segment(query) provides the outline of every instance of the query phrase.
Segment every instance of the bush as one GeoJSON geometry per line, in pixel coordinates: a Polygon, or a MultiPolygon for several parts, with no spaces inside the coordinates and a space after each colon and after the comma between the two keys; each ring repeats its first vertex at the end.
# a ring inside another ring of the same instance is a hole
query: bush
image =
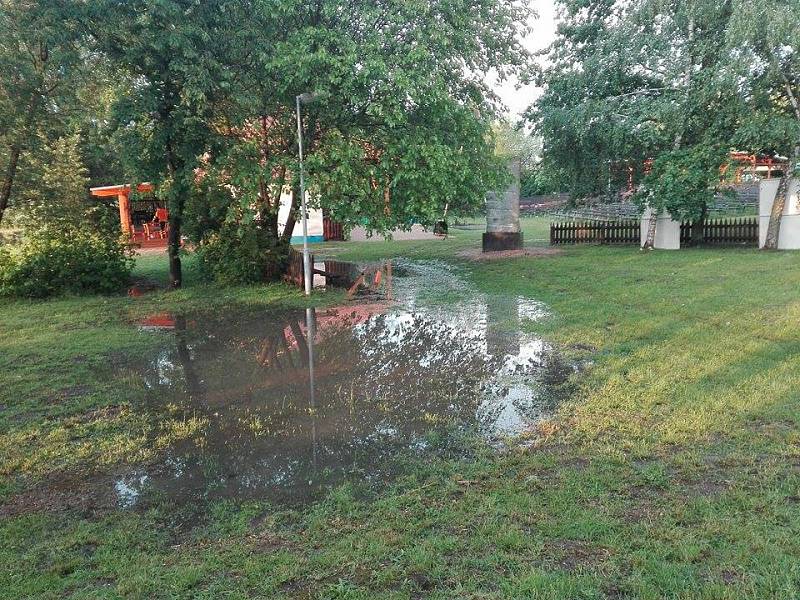
{"type": "Polygon", "coordinates": [[[205,277],[226,285],[254,283],[278,279],[284,272],[288,261],[289,243],[278,240],[256,224],[251,225],[227,226],[207,238],[200,245],[197,252],[201,271],[205,277]]]}
{"type": "Polygon", "coordinates": [[[110,293],[118,291],[128,283],[134,262],[131,249],[115,236],[106,234],[100,230],[70,229],[43,229],[33,233],[17,246],[0,247],[0,295],[41,298],[63,294],[110,293]]]}

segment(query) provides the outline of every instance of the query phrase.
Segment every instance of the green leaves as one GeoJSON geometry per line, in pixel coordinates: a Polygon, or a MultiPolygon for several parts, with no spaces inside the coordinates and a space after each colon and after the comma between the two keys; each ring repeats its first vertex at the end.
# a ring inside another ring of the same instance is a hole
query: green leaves
{"type": "Polygon", "coordinates": [[[796,0],[781,0],[774,2],[756,2],[752,0],[734,0],[734,14],[728,32],[727,47],[731,77],[736,77],[740,92],[749,109],[744,116],[736,138],[742,149],[757,152],[776,152],[789,156],[799,151],[793,149],[800,145],[800,38],[800,2],[796,0]]]}
{"type": "Polygon", "coordinates": [[[488,125],[493,115],[491,95],[480,74],[492,68],[509,74],[522,67],[527,58],[517,39],[528,9],[513,0],[396,0],[343,2],[324,0],[312,5],[302,1],[197,3],[188,1],[136,0],[127,3],[99,0],[92,5],[102,28],[102,47],[113,62],[126,72],[132,83],[116,104],[117,135],[131,176],[163,183],[160,192],[174,203],[179,198],[189,203],[187,228],[199,241],[222,224],[259,222],[274,229],[282,185],[296,186],[299,171],[294,106],[296,94],[314,91],[315,101],[303,106],[303,133],[307,159],[307,183],[313,199],[339,220],[381,231],[439,219],[444,208],[473,210],[502,173],[487,141],[488,125]]]}
{"type": "Polygon", "coordinates": [[[687,149],[664,152],[653,162],[652,168],[635,198],[642,206],[651,206],[658,214],[664,209],[677,219],[697,219],[703,214],[705,207],[713,201],[720,178],[720,166],[727,161],[726,150],[721,146],[698,145],[687,149]]]}
{"type": "Polygon", "coordinates": [[[737,95],[734,81],[724,75],[727,56],[718,49],[725,44],[731,12],[730,2],[665,2],[654,0],[632,3],[609,0],[562,0],[566,18],[559,28],[559,37],[547,54],[552,64],[539,78],[546,91],[528,113],[544,141],[544,169],[568,174],[567,186],[574,196],[591,196],[625,189],[630,168],[636,181],[641,181],[644,162],[680,147],[729,145],[742,111],[742,99],[737,95]]]}

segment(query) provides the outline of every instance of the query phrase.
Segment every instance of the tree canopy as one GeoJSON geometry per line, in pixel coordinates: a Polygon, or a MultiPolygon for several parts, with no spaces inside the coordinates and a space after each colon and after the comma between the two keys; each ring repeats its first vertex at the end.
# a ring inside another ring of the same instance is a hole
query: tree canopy
{"type": "Polygon", "coordinates": [[[576,196],[599,195],[626,178],[629,167],[641,174],[645,161],[666,152],[698,144],[727,145],[740,106],[734,83],[719,69],[732,7],[730,2],[692,2],[649,0],[641,2],[561,0],[564,17],[558,28],[558,37],[546,55],[550,64],[538,77],[546,92],[527,113],[544,140],[544,163],[569,175],[568,188],[576,196]]]}
{"type": "MultiPolygon", "coordinates": [[[[185,234],[202,245],[223,228],[254,228],[258,236],[288,244],[277,223],[281,192],[288,188],[295,192],[287,230],[297,217],[298,141],[294,99],[303,93],[314,98],[302,106],[302,132],[306,148],[309,201],[345,224],[360,224],[376,232],[436,221],[448,205],[451,211],[470,211],[480,204],[486,191],[502,183],[505,173],[493,150],[491,126],[499,104],[484,78],[490,70],[504,77],[522,69],[529,57],[519,42],[530,10],[521,0],[398,0],[314,1],[224,0],[218,3],[189,0],[90,0],[81,3],[2,0],[0,7],[0,67],[13,76],[0,82],[0,154],[5,174],[0,214],[12,196],[19,156],[43,156],[54,141],[80,133],[80,160],[92,177],[116,177],[128,181],[152,181],[170,209],[170,256],[172,285],[180,286],[180,244],[185,234]],[[31,148],[36,139],[44,142],[40,149],[31,148]]],[[[39,173],[22,180],[41,180],[39,173]]]]}
{"type": "Polygon", "coordinates": [[[170,243],[175,285],[179,268],[177,246],[184,218],[188,215],[187,231],[199,242],[224,225],[257,226],[266,237],[279,238],[277,223],[281,192],[287,186],[295,190],[288,231],[297,217],[298,144],[295,121],[295,97],[305,93],[314,98],[301,109],[310,203],[324,206],[333,218],[381,232],[439,218],[445,206],[473,208],[504,175],[493,158],[489,126],[496,104],[482,77],[490,68],[508,72],[521,67],[527,58],[517,39],[527,9],[512,0],[339,2],[241,2],[206,3],[138,0],[126,3],[98,2],[98,18],[115,22],[101,47],[129,80],[129,89],[116,103],[117,133],[132,173],[157,182],[174,215],[170,243]]]}

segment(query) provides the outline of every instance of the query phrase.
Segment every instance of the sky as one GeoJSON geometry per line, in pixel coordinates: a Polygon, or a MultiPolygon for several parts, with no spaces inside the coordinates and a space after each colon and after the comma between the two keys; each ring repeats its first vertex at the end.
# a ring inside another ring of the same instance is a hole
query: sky
{"type": "MultiPolygon", "coordinates": [[[[530,23],[532,30],[523,40],[523,44],[530,52],[546,48],[553,41],[555,34],[555,9],[553,0],[528,0],[529,6],[540,16],[536,19],[532,19],[530,23]]],[[[502,83],[495,82],[495,90],[507,108],[510,116],[515,120],[539,95],[539,89],[532,85],[524,86],[520,89],[516,90],[517,80],[510,80],[502,83]]]]}

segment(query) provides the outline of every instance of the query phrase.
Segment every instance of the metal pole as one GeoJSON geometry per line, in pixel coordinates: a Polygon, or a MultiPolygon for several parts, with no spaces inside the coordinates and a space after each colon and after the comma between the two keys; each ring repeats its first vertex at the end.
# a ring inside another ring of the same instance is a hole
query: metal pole
{"type": "Polygon", "coordinates": [[[305,295],[311,295],[312,278],[309,249],[308,246],[308,235],[307,212],[304,176],[303,151],[302,131],[300,105],[300,95],[296,95],[296,108],[298,139],[299,153],[300,183],[302,225],[303,237],[303,259],[304,287],[305,295]]]}

